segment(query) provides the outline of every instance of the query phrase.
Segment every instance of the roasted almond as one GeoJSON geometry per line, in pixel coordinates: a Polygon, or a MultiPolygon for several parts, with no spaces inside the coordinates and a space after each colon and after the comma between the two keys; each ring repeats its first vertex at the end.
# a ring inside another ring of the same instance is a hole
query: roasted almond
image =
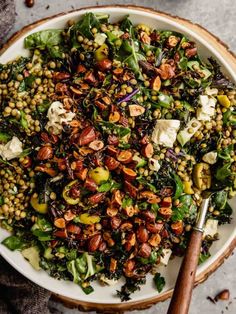
{"type": "Polygon", "coordinates": [[[58,230],[53,233],[54,236],[60,238],[66,239],[68,236],[67,232],[64,228],[64,230],[58,230]]]}
{"type": "Polygon", "coordinates": [[[137,175],[137,173],[133,170],[129,168],[125,167],[123,167],[122,170],[124,177],[126,181],[131,181],[135,179],[137,175]]]}
{"type": "Polygon", "coordinates": [[[94,127],[90,126],[89,126],[85,128],[81,133],[79,137],[78,145],[82,146],[86,145],[90,143],[96,139],[96,135],[94,127]]]}
{"type": "Polygon", "coordinates": [[[156,234],[152,234],[149,240],[148,241],[148,242],[151,246],[156,247],[161,243],[161,237],[157,232],[156,234]]]}
{"type": "Polygon", "coordinates": [[[84,80],[89,83],[92,84],[94,84],[96,81],[96,79],[93,72],[91,71],[90,71],[86,73],[84,77],[84,80]]]}
{"type": "Polygon", "coordinates": [[[111,228],[115,230],[118,229],[121,223],[121,219],[119,217],[115,216],[113,217],[112,217],[110,222],[111,224],[111,228]]]}
{"type": "Polygon", "coordinates": [[[146,222],[146,227],[149,232],[153,233],[157,233],[161,232],[161,231],[163,227],[163,223],[149,222],[147,224],[146,222]]]}
{"type": "Polygon", "coordinates": [[[148,210],[144,210],[146,211],[142,211],[142,216],[144,217],[145,221],[151,222],[149,221],[154,222],[156,218],[156,217],[155,213],[148,210]]]}
{"type": "Polygon", "coordinates": [[[121,116],[120,117],[120,113],[117,111],[113,111],[115,112],[111,112],[109,116],[109,122],[111,122],[115,123],[119,121],[121,116]]]}
{"type": "Polygon", "coordinates": [[[84,188],[92,192],[98,191],[97,190],[98,187],[94,180],[88,177],[87,177],[84,184],[84,188]]]}
{"type": "Polygon", "coordinates": [[[175,233],[177,235],[179,235],[183,233],[184,228],[183,221],[177,221],[171,224],[171,228],[174,234],[175,233]]]}
{"type": "Polygon", "coordinates": [[[171,217],[172,213],[172,212],[171,208],[167,207],[160,207],[158,210],[160,216],[164,218],[165,219],[169,219],[171,217]]]}
{"type": "Polygon", "coordinates": [[[151,41],[151,39],[147,34],[147,33],[142,31],[140,34],[140,38],[141,42],[146,43],[144,44],[150,45],[151,41]]]}
{"type": "Polygon", "coordinates": [[[190,58],[196,55],[197,53],[197,49],[195,46],[194,48],[190,48],[185,50],[185,54],[187,58],[190,58]]]}
{"type": "Polygon", "coordinates": [[[131,206],[126,206],[123,210],[128,217],[133,217],[136,213],[137,211],[135,206],[129,205],[131,206]]]}
{"type": "Polygon", "coordinates": [[[175,36],[172,35],[168,37],[170,38],[167,39],[167,43],[168,47],[173,48],[178,44],[179,40],[179,38],[175,36]]]}
{"type": "Polygon", "coordinates": [[[81,160],[75,160],[77,161],[73,161],[71,164],[71,169],[75,171],[79,171],[83,169],[83,161],[81,160]]]}
{"type": "Polygon", "coordinates": [[[151,143],[147,143],[149,144],[144,145],[141,150],[142,155],[147,158],[151,158],[153,156],[154,152],[153,145],[151,143]]]}
{"type": "Polygon", "coordinates": [[[139,226],[136,232],[136,234],[138,242],[143,243],[144,243],[148,241],[148,233],[147,229],[143,226],[139,226]]]}
{"type": "Polygon", "coordinates": [[[148,258],[151,254],[151,249],[150,245],[146,243],[142,243],[140,246],[138,253],[138,255],[144,258],[148,258]]]}
{"type": "Polygon", "coordinates": [[[53,150],[51,146],[43,146],[43,148],[42,146],[38,152],[37,156],[37,160],[38,159],[42,161],[45,160],[51,159],[53,156],[53,150]]]}
{"type": "Polygon", "coordinates": [[[96,65],[98,69],[102,72],[105,72],[111,70],[112,66],[112,61],[108,59],[104,59],[102,60],[97,62],[96,65]]]}
{"type": "Polygon", "coordinates": [[[89,239],[88,244],[88,250],[89,252],[93,252],[97,250],[98,249],[101,242],[102,238],[100,234],[97,234],[93,236],[89,239]]]}
{"type": "Polygon", "coordinates": [[[109,170],[114,170],[118,168],[120,164],[120,162],[119,162],[114,158],[110,156],[106,156],[104,162],[106,166],[109,170]]]}
{"type": "Polygon", "coordinates": [[[95,151],[99,151],[99,150],[103,149],[104,145],[104,142],[100,140],[95,140],[91,142],[91,144],[90,142],[88,146],[95,151]]]}
{"type": "Polygon", "coordinates": [[[161,80],[159,76],[157,76],[151,80],[151,88],[155,91],[159,91],[161,87],[161,80]]]}
{"type": "Polygon", "coordinates": [[[125,190],[132,198],[136,198],[137,196],[138,189],[133,185],[129,182],[127,181],[125,181],[125,190]]]}
{"type": "Polygon", "coordinates": [[[161,207],[170,207],[171,209],[172,205],[172,198],[170,197],[164,197],[162,201],[161,202],[161,207]]]}
{"type": "Polygon", "coordinates": [[[112,199],[112,204],[117,207],[120,207],[122,204],[122,195],[120,190],[116,190],[113,192],[112,199]]]}
{"type": "Polygon", "coordinates": [[[120,152],[117,157],[118,161],[119,161],[124,164],[130,163],[132,160],[132,154],[131,152],[127,150],[124,150],[120,152]]]}
{"type": "Polygon", "coordinates": [[[94,205],[99,203],[103,201],[105,198],[105,193],[97,193],[93,195],[88,198],[89,203],[94,205]]]}
{"type": "Polygon", "coordinates": [[[70,74],[65,72],[54,72],[53,77],[54,80],[59,80],[57,81],[68,79],[70,78],[70,74]]]}
{"type": "Polygon", "coordinates": [[[106,150],[108,155],[115,157],[116,157],[119,152],[119,151],[120,150],[115,147],[111,145],[109,145],[106,150]]]}
{"type": "Polygon", "coordinates": [[[165,64],[161,64],[161,65],[158,72],[159,72],[160,75],[163,80],[165,80],[173,78],[175,75],[175,73],[171,65],[170,65],[166,63],[165,64]]]}
{"type": "Polygon", "coordinates": [[[71,223],[67,225],[66,228],[67,232],[78,235],[79,234],[81,233],[81,229],[78,225],[71,223]]]}
{"type": "Polygon", "coordinates": [[[56,228],[64,229],[66,225],[65,220],[64,218],[56,218],[54,221],[54,226],[58,227],[56,228]]]}
{"type": "Polygon", "coordinates": [[[115,271],[117,267],[117,260],[113,258],[111,258],[110,263],[110,267],[109,268],[110,272],[115,272],[115,271]]]}
{"type": "Polygon", "coordinates": [[[161,200],[159,196],[158,196],[154,193],[150,191],[142,191],[140,194],[140,198],[144,198],[148,200],[146,201],[151,204],[156,204],[160,202],[161,200]]]}
{"type": "Polygon", "coordinates": [[[143,106],[139,105],[129,105],[129,112],[131,117],[135,117],[141,115],[145,112],[145,108],[143,106]]]}
{"type": "Polygon", "coordinates": [[[76,213],[75,215],[71,210],[69,210],[65,212],[64,217],[64,218],[67,222],[72,220],[76,217],[76,213]]]}
{"type": "Polygon", "coordinates": [[[86,179],[88,171],[88,168],[83,168],[82,170],[78,171],[75,172],[75,176],[83,181],[86,179]]]}
{"type": "Polygon", "coordinates": [[[107,141],[109,145],[112,145],[117,146],[119,143],[119,138],[117,136],[113,135],[109,135],[107,141]]]}
{"type": "Polygon", "coordinates": [[[80,64],[79,64],[76,69],[76,72],[79,73],[85,73],[86,71],[86,67],[84,65],[80,64]]]}
{"type": "Polygon", "coordinates": [[[116,216],[118,212],[118,208],[111,206],[109,206],[106,210],[107,215],[111,217],[115,217],[116,216]]]}
{"type": "Polygon", "coordinates": [[[121,231],[125,231],[130,230],[133,228],[133,224],[129,222],[125,222],[121,224],[120,229],[121,231]]]}

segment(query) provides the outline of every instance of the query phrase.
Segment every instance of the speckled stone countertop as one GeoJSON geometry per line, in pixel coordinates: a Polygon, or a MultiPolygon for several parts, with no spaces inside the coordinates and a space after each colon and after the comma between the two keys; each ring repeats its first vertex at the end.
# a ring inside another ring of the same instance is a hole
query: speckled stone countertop
{"type": "MultiPolygon", "coordinates": [[[[82,0],[78,1],[74,0],[35,0],[35,6],[30,9],[25,7],[24,0],[15,0],[17,16],[15,25],[9,35],[26,25],[36,20],[61,12],[65,12],[74,9],[86,6],[112,4],[130,4],[146,6],[152,8],[170,13],[193,21],[202,25],[222,40],[236,53],[236,38],[235,34],[236,26],[236,0],[143,0],[117,1],[100,1],[82,0]]],[[[190,314],[236,314],[236,255],[228,258],[222,266],[205,282],[197,287],[194,291],[190,310],[190,314]],[[231,293],[230,300],[223,302],[223,301],[213,304],[207,300],[207,296],[215,296],[217,293],[225,288],[229,289],[231,293]]],[[[169,303],[169,300],[154,306],[146,311],[142,311],[143,314],[165,314],[169,303]]],[[[50,305],[53,313],[73,314],[80,313],[77,309],[68,309],[57,303],[51,301],[50,305]]],[[[134,310],[131,314],[142,313],[134,310]]]]}

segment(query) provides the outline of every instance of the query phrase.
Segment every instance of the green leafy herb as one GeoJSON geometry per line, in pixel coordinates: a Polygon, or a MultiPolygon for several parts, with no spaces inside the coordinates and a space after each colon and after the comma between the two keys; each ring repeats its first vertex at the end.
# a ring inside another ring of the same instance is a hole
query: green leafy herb
{"type": "Polygon", "coordinates": [[[1,142],[4,143],[8,142],[11,138],[12,137],[8,134],[3,132],[0,132],[0,144],[1,142]]]}
{"type": "Polygon", "coordinates": [[[23,128],[26,129],[28,128],[28,123],[26,119],[26,115],[25,115],[24,111],[20,110],[21,118],[20,119],[20,123],[23,128]]]}
{"type": "Polygon", "coordinates": [[[160,293],[163,289],[165,285],[165,281],[164,277],[162,277],[160,273],[156,273],[153,279],[154,279],[154,281],[157,291],[160,293]]]}
{"type": "Polygon", "coordinates": [[[124,208],[131,206],[133,204],[133,200],[130,198],[126,196],[123,200],[122,204],[122,208],[126,209],[124,208]]]}
{"type": "Polygon", "coordinates": [[[13,236],[10,236],[3,240],[2,243],[4,245],[9,249],[13,251],[15,250],[19,250],[23,247],[23,243],[20,237],[12,235],[13,236]]]}
{"type": "Polygon", "coordinates": [[[201,264],[205,262],[211,255],[208,251],[207,253],[200,253],[199,260],[198,264],[201,264]]]}
{"type": "Polygon", "coordinates": [[[178,175],[174,173],[173,172],[172,176],[175,182],[175,190],[174,199],[180,198],[179,197],[183,192],[183,185],[182,181],[178,175]]]}
{"type": "Polygon", "coordinates": [[[101,184],[98,189],[98,192],[107,192],[113,189],[117,189],[121,188],[121,184],[117,183],[116,182],[112,180],[113,181],[108,181],[101,184]]]}

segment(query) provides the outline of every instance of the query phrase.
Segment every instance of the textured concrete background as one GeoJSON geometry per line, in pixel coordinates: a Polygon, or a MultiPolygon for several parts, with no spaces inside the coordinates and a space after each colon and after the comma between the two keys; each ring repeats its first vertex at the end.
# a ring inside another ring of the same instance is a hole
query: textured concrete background
{"type": "MultiPolygon", "coordinates": [[[[17,16],[15,25],[9,35],[35,20],[61,12],[65,12],[77,8],[94,5],[115,4],[132,4],[145,6],[163,11],[189,19],[203,26],[227,43],[232,50],[236,53],[236,39],[235,35],[236,25],[236,0],[150,0],[116,1],[66,0],[35,0],[36,4],[33,8],[29,9],[25,7],[24,0],[15,0],[17,16]]],[[[229,258],[206,282],[200,285],[194,290],[192,302],[190,310],[190,314],[236,314],[236,255],[229,258]],[[214,305],[205,298],[208,296],[213,296],[217,293],[226,288],[230,290],[231,296],[229,301],[219,302],[214,305]]],[[[143,314],[165,314],[169,303],[170,302],[166,301],[155,306],[145,311],[142,311],[143,314]]],[[[50,306],[54,309],[54,313],[74,314],[81,313],[76,310],[70,310],[65,308],[57,303],[51,302],[50,306]]],[[[134,311],[130,314],[138,314],[141,312],[134,311]]]]}

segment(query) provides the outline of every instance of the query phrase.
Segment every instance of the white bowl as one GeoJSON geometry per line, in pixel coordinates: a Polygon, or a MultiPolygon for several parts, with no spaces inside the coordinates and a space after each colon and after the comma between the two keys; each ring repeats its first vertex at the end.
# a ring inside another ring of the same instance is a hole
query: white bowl
{"type": "MultiPolygon", "coordinates": [[[[105,7],[89,9],[83,9],[48,19],[25,32],[4,51],[0,58],[0,63],[4,63],[20,55],[27,55],[28,52],[23,48],[23,41],[25,37],[34,32],[46,29],[55,28],[63,28],[69,19],[78,19],[85,13],[89,11],[108,13],[112,22],[119,20],[128,14],[134,24],[144,23],[154,28],[161,29],[169,29],[183,33],[196,42],[200,55],[205,58],[212,56],[223,66],[223,71],[236,83],[236,74],[224,58],[205,40],[195,33],[179,23],[167,17],[159,15],[147,10],[121,7],[110,7],[105,7]]],[[[73,299],[92,303],[107,304],[116,304],[120,303],[120,299],[116,295],[116,291],[121,285],[101,287],[98,283],[93,283],[94,292],[88,295],[84,294],[79,286],[71,282],[61,280],[61,281],[52,278],[44,271],[35,271],[27,261],[23,258],[19,252],[10,252],[7,248],[0,244],[0,253],[12,266],[26,277],[37,284],[57,294],[73,299]]],[[[211,257],[205,262],[198,267],[197,275],[199,275],[206,271],[212,265],[225,253],[236,236],[236,211],[234,210],[233,219],[231,225],[224,225],[219,227],[220,240],[215,242],[210,249],[211,257]]],[[[160,271],[166,279],[166,284],[164,289],[160,296],[173,288],[177,274],[180,261],[178,257],[168,263],[168,267],[160,267],[160,271]]],[[[153,285],[152,276],[148,276],[146,285],[142,286],[140,290],[132,295],[132,301],[138,302],[150,299],[156,299],[158,293],[153,285]]],[[[9,234],[0,228],[0,242],[9,234]]],[[[230,204],[236,210],[236,203],[231,199],[230,204]]]]}

